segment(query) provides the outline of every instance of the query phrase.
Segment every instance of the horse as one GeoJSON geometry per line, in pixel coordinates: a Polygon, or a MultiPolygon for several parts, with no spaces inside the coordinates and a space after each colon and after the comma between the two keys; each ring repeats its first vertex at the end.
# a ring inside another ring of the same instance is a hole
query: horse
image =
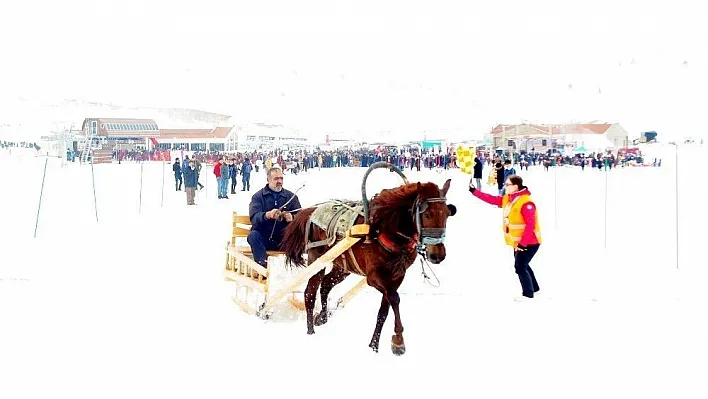
{"type": "MultiPolygon", "coordinates": [[[[402,355],[406,351],[403,335],[404,330],[399,311],[400,297],[397,291],[404,279],[406,271],[415,261],[418,253],[433,264],[439,264],[447,257],[444,242],[447,218],[456,214],[456,207],[446,202],[446,196],[452,180],[448,179],[441,190],[435,183],[408,183],[392,189],[384,189],[372,199],[369,206],[370,216],[368,221],[362,216],[357,217],[355,224],[370,224],[369,234],[334,260],[331,272],[325,275],[324,268],[309,279],[304,295],[307,320],[307,334],[315,334],[314,325],[324,325],[328,319],[327,303],[329,292],[352,273],[365,277],[368,285],[378,290],[382,296],[375,327],[369,346],[374,352],[378,352],[381,332],[391,307],[395,318],[394,334],[391,341],[391,349],[394,355],[402,355]],[[320,290],[322,310],[315,317],[314,310],[318,287],[320,290]]],[[[280,249],[286,253],[286,262],[293,267],[306,267],[302,254],[307,251],[309,265],[331,248],[326,245],[307,249],[310,241],[318,241],[327,239],[327,232],[309,221],[317,207],[301,209],[285,229],[280,249]]]]}

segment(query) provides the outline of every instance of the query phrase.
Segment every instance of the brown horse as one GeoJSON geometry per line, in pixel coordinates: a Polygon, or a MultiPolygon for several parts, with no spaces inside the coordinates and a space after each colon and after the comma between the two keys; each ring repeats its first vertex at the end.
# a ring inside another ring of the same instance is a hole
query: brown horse
{"type": "MultiPolygon", "coordinates": [[[[397,290],[403,281],[407,270],[414,262],[418,253],[436,265],[447,257],[444,242],[447,218],[457,213],[455,206],[446,204],[446,195],[451,182],[449,178],[441,189],[434,183],[409,183],[393,189],[385,189],[370,201],[370,232],[366,240],[361,240],[334,261],[332,271],[326,275],[323,269],[310,279],[304,294],[307,317],[307,334],[314,334],[314,324],[321,325],[328,321],[327,300],[331,289],[352,273],[366,277],[368,284],[382,293],[382,298],[373,335],[368,346],[378,353],[381,332],[391,306],[395,317],[394,335],[391,344],[392,352],[397,355],[405,354],[402,324],[399,309],[400,298],[397,290]],[[314,312],[317,290],[320,286],[322,309],[315,319],[314,312]]],[[[308,243],[325,239],[327,235],[325,231],[314,224],[310,225],[310,237],[306,237],[310,217],[316,208],[312,207],[301,210],[285,230],[280,249],[286,253],[288,263],[300,267],[306,266],[303,256],[308,243]]],[[[328,250],[328,245],[307,249],[309,263],[313,262],[328,250]]],[[[365,224],[365,217],[359,216],[355,224],[365,224]]]]}

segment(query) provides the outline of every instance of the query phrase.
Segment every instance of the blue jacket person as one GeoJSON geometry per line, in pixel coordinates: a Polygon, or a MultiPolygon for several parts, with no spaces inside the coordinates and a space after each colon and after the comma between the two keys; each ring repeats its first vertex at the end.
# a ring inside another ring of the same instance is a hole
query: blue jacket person
{"type": "Polygon", "coordinates": [[[264,267],[267,267],[267,250],[279,250],[284,228],[294,219],[291,211],[301,209],[300,201],[293,192],[283,188],[283,171],[275,166],[267,171],[267,185],[252,196],[249,208],[249,214],[252,228],[247,238],[255,261],[264,267]]]}

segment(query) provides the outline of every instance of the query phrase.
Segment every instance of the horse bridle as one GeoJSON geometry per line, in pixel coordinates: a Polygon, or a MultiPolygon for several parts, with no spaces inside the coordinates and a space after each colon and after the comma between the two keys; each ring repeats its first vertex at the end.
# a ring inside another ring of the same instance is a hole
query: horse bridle
{"type": "Polygon", "coordinates": [[[414,214],[417,234],[415,239],[416,243],[416,249],[419,254],[423,256],[426,254],[425,247],[427,245],[436,245],[444,243],[446,232],[446,228],[436,228],[422,227],[421,215],[427,210],[430,203],[439,202],[446,203],[446,197],[438,197],[423,199],[419,196],[418,196],[415,201],[410,211],[414,214]]]}

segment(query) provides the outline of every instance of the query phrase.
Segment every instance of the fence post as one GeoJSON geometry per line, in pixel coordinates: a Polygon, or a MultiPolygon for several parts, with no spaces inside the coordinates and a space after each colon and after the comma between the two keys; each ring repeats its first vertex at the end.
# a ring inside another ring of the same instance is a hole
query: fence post
{"type": "Polygon", "coordinates": [[[607,246],[607,225],[608,203],[608,169],[609,168],[605,167],[605,185],[604,212],[604,247],[606,250],[607,246]]]}
{"type": "Polygon", "coordinates": [[[676,142],[675,155],[675,214],[676,248],[676,269],[679,270],[679,169],[678,171],[679,163],[679,159],[678,142],[676,142]]]}
{"type": "Polygon", "coordinates": [[[93,159],[91,161],[91,172],[92,178],[93,198],[94,208],[96,221],[98,224],[97,204],[96,196],[95,183],[95,177],[93,159]]]}
{"type": "Polygon", "coordinates": [[[163,207],[164,203],[164,193],[165,175],[165,163],[163,160],[162,165],[162,180],[161,199],[161,208],[163,207]]]}
{"type": "Polygon", "coordinates": [[[143,176],[143,170],[144,162],[141,161],[140,166],[140,180],[139,199],[139,214],[141,213],[142,199],[143,176]]]}
{"type": "Polygon", "coordinates": [[[43,192],[46,174],[48,159],[49,158],[45,158],[45,162],[42,181],[39,200],[36,218],[34,233],[34,238],[36,238],[40,213],[40,211],[42,203],[43,192]]]}

